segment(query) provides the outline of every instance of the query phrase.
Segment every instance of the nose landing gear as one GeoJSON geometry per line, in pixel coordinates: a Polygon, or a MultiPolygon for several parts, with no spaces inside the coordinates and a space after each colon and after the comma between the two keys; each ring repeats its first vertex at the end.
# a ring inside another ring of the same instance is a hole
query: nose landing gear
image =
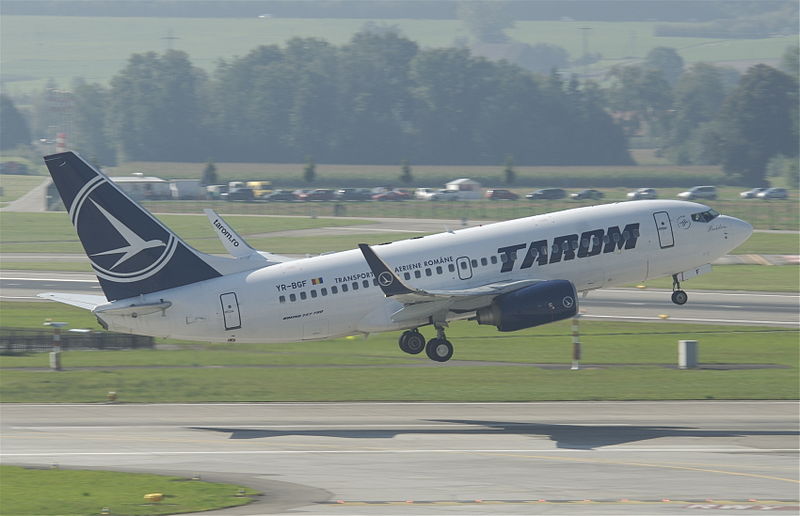
{"type": "Polygon", "coordinates": [[[677,280],[677,275],[673,275],[673,292],[671,298],[672,302],[678,305],[684,305],[688,300],[688,296],[686,292],[681,289],[680,283],[678,279],[677,280]]]}

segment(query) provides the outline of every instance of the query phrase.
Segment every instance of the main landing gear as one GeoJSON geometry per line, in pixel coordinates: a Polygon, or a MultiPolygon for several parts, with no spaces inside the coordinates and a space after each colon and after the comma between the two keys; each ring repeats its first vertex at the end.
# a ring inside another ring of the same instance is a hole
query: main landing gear
{"type": "Polygon", "coordinates": [[[678,305],[683,305],[688,301],[688,296],[686,292],[681,289],[680,283],[677,278],[677,275],[673,275],[673,292],[671,298],[672,302],[678,305]]]}
{"type": "Polygon", "coordinates": [[[437,337],[431,339],[426,343],[423,335],[416,329],[406,331],[400,336],[399,343],[400,349],[405,352],[411,354],[419,354],[424,348],[428,357],[432,360],[439,362],[446,362],[453,356],[453,346],[446,338],[444,327],[436,325],[437,337]]]}

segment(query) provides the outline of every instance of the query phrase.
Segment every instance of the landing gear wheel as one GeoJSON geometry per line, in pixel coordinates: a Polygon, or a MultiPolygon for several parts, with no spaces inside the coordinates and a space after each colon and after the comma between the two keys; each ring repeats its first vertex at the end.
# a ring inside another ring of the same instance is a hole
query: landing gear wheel
{"type": "Polygon", "coordinates": [[[671,298],[672,302],[678,305],[683,305],[688,301],[688,296],[685,291],[681,290],[677,290],[672,293],[671,298]]]}
{"type": "Polygon", "coordinates": [[[447,339],[434,338],[429,340],[426,346],[426,353],[430,359],[439,362],[446,362],[453,356],[453,346],[447,339]]]}
{"type": "Polygon", "coordinates": [[[423,335],[416,330],[410,330],[404,332],[401,336],[399,342],[400,349],[406,353],[411,354],[418,354],[425,349],[425,340],[423,335]]]}

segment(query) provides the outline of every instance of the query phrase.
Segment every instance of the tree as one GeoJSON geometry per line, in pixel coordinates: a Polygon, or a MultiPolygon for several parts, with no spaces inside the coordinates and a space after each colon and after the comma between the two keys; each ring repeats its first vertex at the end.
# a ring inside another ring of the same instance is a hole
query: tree
{"type": "Polygon", "coordinates": [[[656,47],[649,51],[645,59],[644,65],[646,68],[660,71],[670,85],[674,85],[678,80],[683,72],[684,61],[675,49],[666,47],[656,47]]]}
{"type": "Polygon", "coordinates": [[[110,128],[126,159],[164,161],[194,160],[201,147],[202,138],[199,114],[203,111],[199,91],[205,77],[203,71],[193,68],[186,53],[169,49],[162,56],[152,52],[132,55],[126,67],[112,79],[110,101],[110,128]]]}
{"type": "Polygon", "coordinates": [[[306,160],[306,164],[303,170],[304,174],[303,175],[304,179],[308,184],[313,183],[316,177],[316,166],[313,157],[307,155],[306,160]]]}
{"type": "Polygon", "coordinates": [[[400,181],[406,184],[411,184],[413,181],[413,177],[411,168],[408,160],[403,160],[401,163],[401,173],[400,177],[400,181]]]}
{"type": "Polygon", "coordinates": [[[13,148],[19,145],[29,145],[31,142],[30,130],[26,121],[22,115],[17,109],[10,97],[0,93],[0,149],[4,150],[13,148]]]}
{"type": "Polygon", "coordinates": [[[116,165],[116,150],[109,136],[107,124],[108,108],[108,91],[102,86],[98,84],[90,84],[82,79],[76,79],[72,87],[74,100],[73,119],[74,132],[71,138],[73,142],[72,146],[84,155],[92,158],[97,164],[106,165],[116,165]]]}
{"type": "Polygon", "coordinates": [[[505,29],[513,27],[514,23],[512,15],[508,12],[506,3],[502,1],[486,1],[468,0],[459,2],[457,9],[457,17],[466,27],[476,41],[488,43],[503,43],[508,41],[508,36],[504,33],[505,29]]]}
{"type": "Polygon", "coordinates": [[[632,130],[637,131],[639,122],[647,122],[650,136],[661,136],[666,131],[669,115],[669,110],[672,105],[672,89],[660,71],[639,66],[616,66],[608,73],[612,83],[608,91],[609,106],[616,111],[632,113],[633,119],[632,130]]]}
{"type": "Polygon", "coordinates": [[[797,81],[788,75],[774,68],[761,64],[748,69],[737,88],[726,100],[719,118],[722,129],[722,157],[723,169],[730,178],[738,183],[756,186],[764,186],[768,183],[765,178],[767,164],[772,157],[781,154],[790,157],[798,156],[798,135],[797,120],[798,102],[797,81]]]}
{"type": "Polygon", "coordinates": [[[781,64],[780,66],[781,70],[798,80],[800,80],[800,45],[794,45],[786,48],[781,60],[781,64]]]}
{"type": "Polygon", "coordinates": [[[212,159],[209,159],[207,162],[202,174],[201,184],[205,186],[217,184],[218,180],[217,169],[212,159]]]}

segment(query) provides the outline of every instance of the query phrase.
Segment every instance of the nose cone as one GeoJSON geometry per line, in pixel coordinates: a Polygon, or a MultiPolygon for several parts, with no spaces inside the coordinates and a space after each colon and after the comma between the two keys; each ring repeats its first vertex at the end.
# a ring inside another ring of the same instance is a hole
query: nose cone
{"type": "Polygon", "coordinates": [[[724,219],[724,222],[728,230],[728,239],[732,250],[736,248],[742,244],[752,235],[753,229],[752,225],[747,222],[737,218],[728,216],[721,216],[720,219],[724,219]]]}

